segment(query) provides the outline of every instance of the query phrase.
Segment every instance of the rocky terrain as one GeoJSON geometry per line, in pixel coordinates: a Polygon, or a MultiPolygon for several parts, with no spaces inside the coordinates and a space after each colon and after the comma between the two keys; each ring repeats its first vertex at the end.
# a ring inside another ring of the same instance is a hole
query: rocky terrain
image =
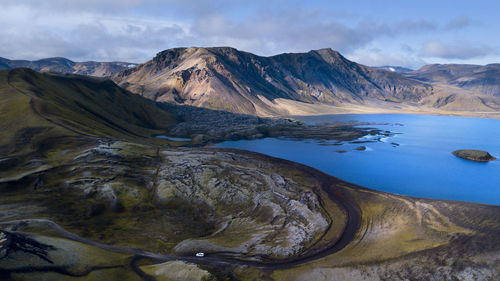
{"type": "Polygon", "coordinates": [[[211,110],[189,106],[180,106],[167,103],[163,103],[158,106],[168,111],[176,114],[178,121],[174,126],[170,127],[168,132],[169,136],[178,137],[190,137],[192,144],[200,144],[211,143],[226,140],[251,139],[270,137],[284,137],[298,139],[310,139],[329,140],[350,141],[366,135],[391,135],[391,132],[378,130],[369,128],[370,123],[338,123],[314,125],[310,125],[288,118],[265,118],[240,114],[235,114],[223,111],[211,110]],[[368,126],[363,128],[356,126],[361,125],[368,126]],[[214,122],[217,122],[218,126],[214,126],[214,122]]]}
{"type": "Polygon", "coordinates": [[[126,278],[130,280],[163,280],[169,276],[178,280],[201,280],[205,278],[247,280],[376,280],[399,279],[430,280],[456,279],[493,280],[499,276],[499,207],[468,203],[416,199],[369,190],[344,182],[302,165],[253,153],[231,150],[188,148],[164,148],[110,140],[87,140],[86,144],[68,151],[52,148],[41,152],[41,158],[13,166],[2,173],[0,227],[8,242],[1,246],[0,276],[17,280],[29,280],[34,277],[55,280],[70,276],[84,280],[126,278]],[[29,246],[14,246],[13,241],[23,241],[29,246]],[[195,252],[205,252],[204,258],[193,257],[195,252]],[[20,177],[5,177],[5,173],[24,175],[20,177]]]}
{"type": "Polygon", "coordinates": [[[49,72],[68,74],[75,74],[99,77],[107,77],[128,68],[136,65],[136,64],[124,62],[97,62],[93,61],[81,62],[74,62],[65,58],[48,58],[35,61],[19,60],[11,60],[0,57],[0,70],[19,68],[29,68],[36,71],[49,72]]]}
{"type": "MultiPolygon", "coordinates": [[[[76,151],[55,154],[53,159],[39,158],[36,162],[20,163],[2,171],[2,185],[14,188],[4,193],[2,221],[20,219],[39,216],[52,218],[68,229],[78,228],[77,234],[105,243],[138,247],[151,251],[173,251],[180,254],[189,254],[201,251],[236,253],[241,255],[283,258],[294,256],[302,252],[319,237],[325,233],[332,219],[323,209],[318,196],[311,189],[301,185],[296,179],[282,176],[258,165],[258,161],[236,153],[177,149],[171,150],[110,141],[76,151]],[[27,190],[21,185],[12,184],[17,180],[11,173],[19,173],[24,175],[21,181],[33,181],[28,189],[37,188],[31,192],[20,194],[21,190],[27,190]],[[24,202],[23,213],[15,214],[16,202],[24,202]],[[32,196],[38,197],[40,201],[27,205],[32,196]]],[[[344,219],[340,216],[338,224],[342,225],[344,219]]],[[[56,151],[42,151],[50,154],[56,151]]]]}
{"type": "Polygon", "coordinates": [[[235,138],[282,137],[353,140],[369,134],[381,135],[390,133],[356,127],[351,124],[325,124],[313,126],[287,119],[271,119],[176,105],[159,104],[123,90],[110,81],[86,77],[45,74],[26,69],[0,71],[0,246],[0,280],[464,280],[496,280],[500,275],[500,207],[469,203],[411,198],[367,189],[345,182],[304,165],[251,152],[203,147],[212,141],[235,138]],[[189,141],[174,141],[155,138],[159,135],[190,137],[189,141]],[[205,257],[195,257],[197,252],[203,252],[205,257]]]}

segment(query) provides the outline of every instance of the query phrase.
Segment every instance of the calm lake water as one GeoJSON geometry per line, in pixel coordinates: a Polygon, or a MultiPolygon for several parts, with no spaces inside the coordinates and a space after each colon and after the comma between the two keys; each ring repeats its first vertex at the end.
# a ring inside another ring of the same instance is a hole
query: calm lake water
{"type": "Polygon", "coordinates": [[[335,143],[312,140],[299,141],[295,140],[270,138],[254,140],[227,141],[216,145],[216,147],[235,148],[249,150],[302,163],[321,170],[338,178],[370,188],[400,194],[426,198],[445,199],[476,202],[500,205],[500,160],[484,163],[473,162],[455,157],[451,152],[458,149],[476,149],[485,150],[500,159],[500,120],[442,116],[393,114],[365,114],[363,115],[335,115],[300,117],[294,117],[307,123],[326,122],[345,122],[350,121],[384,123],[389,124],[361,126],[391,131],[396,135],[388,137],[366,137],[360,140],[376,142],[360,143],[344,142],[340,145],[327,145],[335,143]],[[361,146],[366,146],[366,150],[362,151],[355,150],[361,146]],[[334,151],[348,151],[341,154],[334,151]]]}
{"type": "Polygon", "coordinates": [[[171,137],[163,135],[158,135],[154,137],[164,139],[168,140],[173,141],[191,141],[191,139],[189,138],[183,138],[171,137]]]}

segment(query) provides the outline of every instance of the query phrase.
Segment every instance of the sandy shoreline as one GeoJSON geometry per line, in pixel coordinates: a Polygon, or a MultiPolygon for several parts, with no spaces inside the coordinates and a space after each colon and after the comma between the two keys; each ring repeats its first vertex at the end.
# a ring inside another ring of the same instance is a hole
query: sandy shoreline
{"type": "Polygon", "coordinates": [[[439,110],[431,108],[402,105],[396,105],[392,108],[387,106],[387,104],[357,105],[339,106],[323,104],[311,104],[283,99],[277,99],[272,102],[277,106],[290,113],[289,114],[277,115],[273,117],[306,116],[330,115],[347,114],[407,114],[430,115],[456,116],[478,118],[500,119],[500,112],[490,111],[465,111],[443,110],[439,110]]]}

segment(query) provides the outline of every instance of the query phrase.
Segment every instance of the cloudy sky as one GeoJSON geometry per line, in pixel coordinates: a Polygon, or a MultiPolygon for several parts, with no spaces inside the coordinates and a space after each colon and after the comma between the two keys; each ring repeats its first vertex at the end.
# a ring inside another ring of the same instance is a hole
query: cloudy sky
{"type": "Polygon", "coordinates": [[[367,65],[398,65],[415,68],[428,63],[463,63],[486,64],[500,61],[500,21],[498,17],[500,2],[488,0],[465,1],[461,0],[357,0],[343,1],[311,0],[307,1],[259,0],[246,1],[234,0],[73,0],[0,0],[0,57],[12,59],[37,59],[56,56],[61,56],[77,61],[89,60],[143,62],[150,59],[158,52],[167,48],[190,46],[228,46],[266,56],[286,52],[301,52],[328,47],[339,51],[348,58],[367,65]]]}

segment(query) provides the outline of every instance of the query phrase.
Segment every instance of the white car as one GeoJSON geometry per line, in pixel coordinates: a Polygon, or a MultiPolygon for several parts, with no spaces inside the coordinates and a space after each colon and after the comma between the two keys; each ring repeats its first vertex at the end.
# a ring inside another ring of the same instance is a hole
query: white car
{"type": "Polygon", "coordinates": [[[6,245],[7,239],[7,238],[5,234],[0,232],[0,249],[5,243],[6,245]]]}
{"type": "Polygon", "coordinates": [[[195,256],[198,257],[204,257],[205,254],[203,252],[199,252],[198,254],[197,252],[195,256]]]}

